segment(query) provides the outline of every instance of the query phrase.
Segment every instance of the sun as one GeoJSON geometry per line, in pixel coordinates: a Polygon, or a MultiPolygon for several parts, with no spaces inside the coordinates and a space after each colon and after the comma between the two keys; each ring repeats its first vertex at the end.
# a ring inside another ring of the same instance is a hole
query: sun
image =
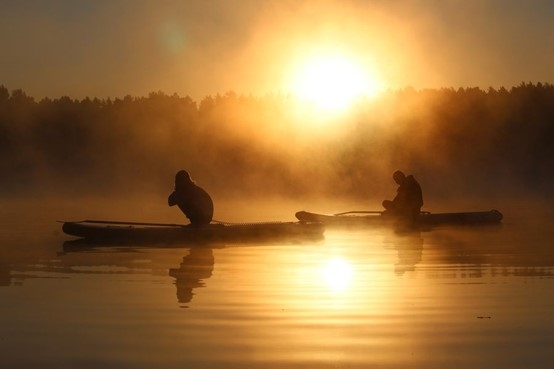
{"type": "Polygon", "coordinates": [[[352,57],[341,54],[326,54],[313,56],[299,63],[292,74],[290,89],[299,98],[310,102],[321,111],[332,112],[342,111],[349,106],[357,99],[363,97],[373,97],[382,90],[382,84],[379,79],[369,68],[365,68],[352,57]]]}

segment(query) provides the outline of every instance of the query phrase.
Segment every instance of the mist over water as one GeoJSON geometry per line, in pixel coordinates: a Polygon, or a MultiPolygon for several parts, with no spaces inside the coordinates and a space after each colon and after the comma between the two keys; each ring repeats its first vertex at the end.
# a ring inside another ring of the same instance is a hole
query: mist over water
{"type": "Polygon", "coordinates": [[[424,190],[425,210],[437,211],[447,207],[484,209],[506,207],[506,201],[530,197],[536,202],[552,201],[554,178],[552,168],[554,88],[550,85],[520,85],[509,90],[450,89],[417,91],[410,89],[389,92],[370,100],[363,100],[349,110],[335,115],[323,115],[302,105],[292,97],[269,95],[264,97],[242,96],[231,93],[207,97],[199,102],[158,92],[144,98],[129,97],[112,100],[73,100],[67,97],[36,102],[22,91],[0,90],[1,169],[4,174],[0,194],[3,198],[50,197],[79,199],[89,197],[153,197],[161,200],[171,191],[174,173],[180,169],[187,169],[195,181],[209,192],[217,203],[221,201],[282,198],[301,202],[322,200],[359,201],[363,207],[379,208],[382,199],[392,197],[396,188],[390,174],[397,169],[416,176],[424,190]]]}
{"type": "Polygon", "coordinates": [[[61,98],[36,102],[22,91],[0,87],[0,168],[3,173],[0,196],[22,223],[35,216],[48,216],[50,221],[89,219],[182,223],[188,222],[178,209],[167,207],[167,197],[173,189],[175,172],[185,168],[195,181],[213,197],[215,208],[214,219],[227,222],[294,221],[295,211],[304,210],[330,214],[353,210],[381,210],[381,200],[395,197],[396,185],[390,176],[397,169],[414,175],[423,188],[425,211],[444,212],[500,210],[506,220],[551,219],[554,182],[552,162],[554,143],[554,86],[540,83],[485,91],[473,88],[417,91],[409,88],[358,101],[349,110],[334,114],[323,114],[290,96],[268,95],[261,97],[238,95],[232,92],[204,98],[199,103],[189,98],[157,92],[145,97],[128,97],[112,100],[61,98]]]}

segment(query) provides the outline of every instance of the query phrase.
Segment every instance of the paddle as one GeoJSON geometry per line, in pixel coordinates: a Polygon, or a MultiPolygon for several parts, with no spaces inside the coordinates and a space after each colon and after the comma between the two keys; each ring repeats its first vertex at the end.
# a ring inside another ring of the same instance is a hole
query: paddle
{"type": "MultiPolygon", "coordinates": [[[[337,216],[349,214],[379,214],[381,215],[385,212],[383,211],[347,211],[349,212],[345,212],[333,214],[335,216],[337,216]]],[[[424,214],[432,214],[428,211],[422,211],[419,213],[424,214]]]]}
{"type": "MultiPolygon", "coordinates": [[[[107,224],[130,225],[156,226],[179,227],[184,227],[187,225],[182,224],[162,223],[158,223],[136,222],[127,222],[119,221],[97,220],[82,220],[84,221],[73,222],[76,223],[88,223],[107,224]]],[[[65,221],[57,221],[59,222],[66,223],[65,221]]]]}
{"type": "Polygon", "coordinates": [[[380,211],[347,211],[349,212],[345,212],[333,214],[335,216],[345,215],[350,214],[381,214],[384,212],[380,211]]]}

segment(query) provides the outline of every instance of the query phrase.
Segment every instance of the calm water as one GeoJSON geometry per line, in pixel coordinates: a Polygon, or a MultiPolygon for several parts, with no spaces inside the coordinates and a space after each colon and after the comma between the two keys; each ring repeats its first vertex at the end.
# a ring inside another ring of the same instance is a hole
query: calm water
{"type": "Polygon", "coordinates": [[[247,245],[216,245],[212,248],[187,248],[121,247],[76,249],[64,247],[64,242],[72,238],[60,233],[60,225],[54,222],[69,210],[46,208],[40,214],[29,216],[29,208],[3,209],[0,237],[0,368],[382,368],[545,368],[554,366],[554,258],[551,219],[506,217],[502,227],[446,228],[418,234],[398,234],[386,229],[327,229],[324,240],[293,244],[247,245]]]}

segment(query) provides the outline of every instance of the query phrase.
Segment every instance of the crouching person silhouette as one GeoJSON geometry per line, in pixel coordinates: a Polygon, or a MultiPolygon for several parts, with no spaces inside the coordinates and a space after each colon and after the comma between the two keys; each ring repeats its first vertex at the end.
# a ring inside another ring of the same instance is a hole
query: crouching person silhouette
{"type": "Polygon", "coordinates": [[[384,200],[382,204],[385,209],[384,214],[394,216],[410,224],[415,224],[417,220],[423,205],[423,199],[421,187],[412,174],[407,176],[399,170],[394,172],[393,177],[394,181],[399,185],[397,192],[397,194],[393,200],[384,200]]]}
{"type": "Polygon", "coordinates": [[[189,173],[185,170],[181,170],[175,174],[175,186],[174,191],[168,196],[168,205],[171,206],[177,205],[189,220],[192,226],[202,226],[207,225],[212,221],[213,213],[213,202],[209,194],[202,188],[197,185],[190,177],[189,173]]]}

